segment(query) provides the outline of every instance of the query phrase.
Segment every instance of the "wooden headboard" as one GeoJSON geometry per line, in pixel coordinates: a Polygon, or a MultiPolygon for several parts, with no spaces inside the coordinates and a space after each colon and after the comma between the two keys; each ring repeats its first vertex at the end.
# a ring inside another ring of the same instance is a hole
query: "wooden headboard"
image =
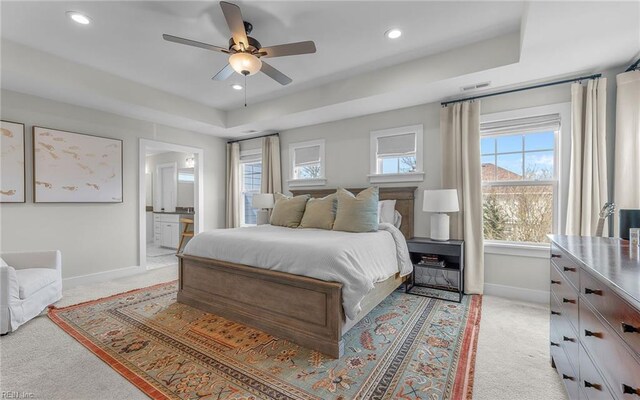
{"type": "MultiPolygon", "coordinates": [[[[396,200],[396,210],[402,215],[402,221],[400,229],[403,234],[408,240],[414,236],[414,209],[415,191],[418,187],[379,187],[379,200],[396,200]]],[[[290,190],[294,196],[307,194],[314,198],[318,198],[326,196],[336,192],[336,188],[332,189],[312,189],[290,190]]],[[[367,188],[347,188],[347,190],[356,195],[367,188]]]]}

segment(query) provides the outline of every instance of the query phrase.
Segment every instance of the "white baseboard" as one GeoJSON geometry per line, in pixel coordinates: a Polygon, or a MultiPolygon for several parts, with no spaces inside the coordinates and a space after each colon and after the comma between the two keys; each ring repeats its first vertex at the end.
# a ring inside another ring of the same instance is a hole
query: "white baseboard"
{"type": "Polygon", "coordinates": [[[134,266],[130,267],[122,268],[107,271],[84,275],[66,278],[63,279],[63,289],[69,289],[80,285],[84,285],[108,281],[124,277],[135,275],[146,272],[146,268],[139,266],[134,266]]]}
{"type": "Polygon", "coordinates": [[[549,304],[549,291],[537,290],[489,283],[484,283],[484,294],[507,298],[511,299],[544,304],[549,304]]]}

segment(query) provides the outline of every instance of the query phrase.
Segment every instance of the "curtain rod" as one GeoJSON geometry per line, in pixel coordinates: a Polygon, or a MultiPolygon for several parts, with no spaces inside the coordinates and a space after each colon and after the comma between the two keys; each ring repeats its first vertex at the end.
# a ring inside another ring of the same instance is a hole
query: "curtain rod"
{"type": "Polygon", "coordinates": [[[637,60],[631,65],[627,68],[625,72],[629,72],[631,71],[640,69],[640,58],[637,60]]]}
{"type": "Polygon", "coordinates": [[[259,136],[252,137],[243,139],[231,140],[226,143],[230,144],[228,143],[233,143],[250,140],[273,136],[279,136],[279,133],[270,133],[272,134],[267,134],[259,136]]]}
{"type": "Polygon", "coordinates": [[[529,90],[558,85],[567,83],[571,83],[584,80],[589,80],[599,78],[601,77],[601,74],[593,74],[595,75],[584,76],[575,78],[552,82],[540,84],[507,90],[491,93],[476,96],[443,102],[440,104],[444,107],[450,104],[467,101],[483,98],[506,94],[529,90]]]}

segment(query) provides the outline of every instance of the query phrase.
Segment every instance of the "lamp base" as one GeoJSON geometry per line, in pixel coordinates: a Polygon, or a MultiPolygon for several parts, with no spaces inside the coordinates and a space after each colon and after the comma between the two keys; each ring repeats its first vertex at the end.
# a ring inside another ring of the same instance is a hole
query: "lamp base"
{"type": "Polygon", "coordinates": [[[450,219],[448,215],[443,213],[437,213],[432,215],[430,220],[431,224],[431,239],[438,241],[447,241],[450,239],[449,234],[449,221],[450,219]]]}
{"type": "Polygon", "coordinates": [[[269,211],[266,209],[260,209],[256,211],[256,217],[257,215],[256,223],[257,225],[261,225],[268,224],[269,222],[269,211]]]}

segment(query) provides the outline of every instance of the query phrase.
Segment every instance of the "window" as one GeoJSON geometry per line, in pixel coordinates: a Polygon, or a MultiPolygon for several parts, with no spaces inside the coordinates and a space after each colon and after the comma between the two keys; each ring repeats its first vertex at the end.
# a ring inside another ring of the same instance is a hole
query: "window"
{"type": "Polygon", "coordinates": [[[194,169],[192,168],[183,168],[178,170],[178,182],[181,183],[194,183],[195,179],[194,178],[194,169]]]}
{"type": "Polygon", "coordinates": [[[422,144],[423,140],[423,125],[416,125],[371,132],[371,145],[370,182],[400,182],[419,181],[423,180],[422,144]]]}
{"type": "Polygon", "coordinates": [[[240,210],[241,218],[241,225],[255,225],[257,220],[256,211],[252,206],[252,198],[253,194],[260,193],[261,187],[262,164],[261,155],[261,150],[257,150],[245,151],[241,152],[240,159],[240,170],[242,197],[241,204],[242,209],[240,210]]]}
{"type": "Polygon", "coordinates": [[[305,142],[289,144],[289,154],[291,170],[290,173],[289,186],[310,186],[323,185],[326,183],[325,174],[325,140],[317,140],[305,142]]]}
{"type": "Polygon", "coordinates": [[[483,225],[485,239],[498,241],[540,243],[548,242],[546,235],[556,231],[558,178],[557,167],[557,146],[560,129],[560,118],[557,114],[512,120],[492,122],[481,124],[481,166],[483,198],[483,225]]]}

